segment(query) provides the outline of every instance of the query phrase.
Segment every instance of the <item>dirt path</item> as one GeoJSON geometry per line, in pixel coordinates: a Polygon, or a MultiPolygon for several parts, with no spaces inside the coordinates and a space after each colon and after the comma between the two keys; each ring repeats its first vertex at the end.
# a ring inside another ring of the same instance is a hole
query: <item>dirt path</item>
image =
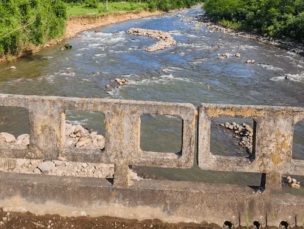
{"type": "Polygon", "coordinates": [[[192,224],[186,223],[172,224],[164,223],[159,220],[147,220],[139,222],[138,220],[126,220],[118,218],[109,217],[105,217],[93,218],[85,216],[81,217],[61,217],[57,215],[53,215],[37,216],[30,213],[24,213],[4,212],[0,210],[0,229],[32,229],[36,228],[65,229],[71,228],[72,229],[98,229],[96,228],[103,229],[143,229],[195,229],[218,229],[222,227],[211,224],[192,224]]]}

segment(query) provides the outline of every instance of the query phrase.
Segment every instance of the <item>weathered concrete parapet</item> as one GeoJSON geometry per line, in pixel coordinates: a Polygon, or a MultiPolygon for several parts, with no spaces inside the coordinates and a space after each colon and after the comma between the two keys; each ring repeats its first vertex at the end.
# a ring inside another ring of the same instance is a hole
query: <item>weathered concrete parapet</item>
{"type": "Polygon", "coordinates": [[[115,184],[120,184],[122,180],[128,181],[128,177],[122,178],[121,176],[128,176],[118,168],[132,165],[177,168],[189,168],[193,166],[194,159],[195,133],[195,127],[196,111],[194,106],[190,104],[181,104],[154,102],[132,101],[101,99],[88,99],[53,97],[26,96],[14,95],[8,95],[0,94],[0,106],[10,106],[28,108],[31,128],[29,149],[24,149],[16,150],[12,152],[8,149],[4,149],[0,151],[0,157],[52,159],[66,159],[70,161],[81,162],[102,163],[115,164],[118,172],[115,177],[121,180],[115,184]],[[169,153],[147,152],[140,149],[140,117],[145,114],[154,114],[178,116],[182,118],[183,122],[183,134],[182,151],[181,155],[169,153]],[[70,149],[64,148],[65,136],[65,110],[93,111],[105,114],[105,149],[101,151],[97,149],[88,151],[83,149],[70,149]]]}
{"type": "Polygon", "coordinates": [[[89,216],[107,216],[143,219],[158,218],[167,222],[200,222],[215,223],[221,226],[227,220],[235,226],[252,226],[256,220],[262,226],[279,226],[281,221],[286,221],[290,227],[302,225],[301,220],[304,216],[304,196],[280,192],[282,175],[304,175],[304,161],[292,159],[293,127],[295,123],[304,119],[304,108],[202,104],[198,110],[191,104],[153,102],[118,100],[8,95],[0,94],[0,106],[22,107],[28,109],[31,127],[29,147],[11,148],[0,147],[0,158],[53,159],[80,162],[114,164],[114,180],[113,184],[102,178],[87,178],[5,173],[0,171],[0,206],[11,211],[24,208],[35,213],[37,208],[44,214],[57,214],[68,215],[72,212],[81,212],[83,208],[89,216]],[[198,119],[198,165],[203,170],[262,173],[261,185],[265,190],[258,188],[253,190],[249,187],[244,187],[236,185],[152,180],[130,180],[129,165],[156,167],[179,168],[190,168],[194,165],[195,134],[197,117],[198,119]],[[226,157],[213,155],[210,151],[210,142],[211,120],[218,117],[252,118],[255,122],[254,128],[253,157],[249,158],[226,157]],[[153,114],[179,116],[183,120],[182,149],[181,153],[144,152],[140,147],[140,117],[145,114],[153,114]],[[65,113],[68,110],[91,111],[103,113],[105,117],[105,146],[103,150],[97,149],[65,148],[65,113]]]}
{"type": "Polygon", "coordinates": [[[64,111],[60,104],[55,101],[37,101],[33,102],[29,102],[27,108],[29,112],[29,116],[31,129],[30,134],[30,152],[34,153],[34,155],[48,159],[57,159],[59,155],[60,149],[63,147],[65,138],[65,132],[64,111]]]}
{"type": "Polygon", "coordinates": [[[271,187],[277,186],[279,190],[281,187],[281,180],[274,174],[283,175],[304,175],[304,162],[299,160],[292,159],[292,151],[293,129],[295,123],[300,120],[304,120],[304,108],[280,107],[258,106],[224,105],[206,104],[202,104],[199,108],[199,139],[198,143],[199,147],[199,164],[200,168],[205,170],[228,171],[266,173],[272,174],[272,183],[271,187]],[[254,154],[254,158],[248,158],[226,157],[213,155],[210,151],[210,132],[211,120],[218,117],[250,118],[254,120],[254,139],[253,144],[254,154]]]}

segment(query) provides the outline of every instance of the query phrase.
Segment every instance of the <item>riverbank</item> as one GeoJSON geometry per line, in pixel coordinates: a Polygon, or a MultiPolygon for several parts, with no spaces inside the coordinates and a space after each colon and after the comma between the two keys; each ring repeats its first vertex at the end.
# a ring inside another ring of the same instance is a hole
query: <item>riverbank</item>
{"type": "Polygon", "coordinates": [[[93,228],[114,229],[112,228],[135,229],[155,229],[153,228],[162,229],[185,229],[189,228],[194,229],[199,229],[203,228],[208,229],[220,229],[221,227],[217,225],[213,224],[202,223],[198,224],[194,223],[175,223],[177,224],[163,222],[157,219],[152,219],[140,221],[135,219],[126,219],[106,216],[102,217],[92,217],[88,216],[83,213],[83,216],[77,217],[64,217],[57,215],[36,215],[29,212],[10,212],[0,209],[0,228],[8,228],[15,229],[26,228],[30,229],[39,228],[72,228],[76,229],[93,228]]]}
{"type": "Polygon", "coordinates": [[[304,56],[304,45],[295,42],[279,39],[278,39],[271,37],[267,37],[253,33],[247,32],[241,30],[230,28],[228,28],[221,24],[216,22],[211,21],[209,17],[206,14],[198,16],[193,20],[193,18],[189,19],[195,26],[206,26],[209,30],[210,33],[218,32],[230,35],[231,36],[236,36],[249,39],[255,40],[259,42],[267,44],[276,46],[287,50],[298,54],[304,56]]]}
{"type": "Polygon", "coordinates": [[[101,15],[97,17],[92,17],[88,15],[76,16],[72,16],[68,18],[66,25],[65,31],[63,37],[60,39],[53,39],[42,45],[36,46],[32,44],[23,44],[21,49],[25,50],[19,54],[15,56],[0,56],[0,64],[7,63],[22,57],[26,57],[31,55],[37,53],[42,50],[59,44],[65,40],[74,37],[79,33],[88,30],[108,25],[122,22],[126,21],[165,14],[166,12],[160,10],[152,12],[148,11],[132,12],[120,12],[101,15]]]}

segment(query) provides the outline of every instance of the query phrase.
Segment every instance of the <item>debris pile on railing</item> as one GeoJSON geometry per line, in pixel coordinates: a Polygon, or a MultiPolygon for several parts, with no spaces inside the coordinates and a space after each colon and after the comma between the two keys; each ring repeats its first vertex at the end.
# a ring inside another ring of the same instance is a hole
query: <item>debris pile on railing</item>
{"type": "MultiPolygon", "coordinates": [[[[4,159],[0,158],[0,171],[22,173],[31,173],[38,174],[42,173],[51,175],[66,176],[95,177],[99,177],[108,178],[113,177],[114,170],[114,166],[95,163],[80,163],[56,160],[50,161],[22,159],[4,159]]],[[[89,130],[79,125],[75,125],[66,123],[65,132],[66,141],[65,142],[65,146],[85,149],[104,149],[105,145],[105,141],[104,137],[93,130],[89,130]]],[[[17,149],[21,145],[29,145],[30,141],[30,134],[22,134],[16,139],[14,135],[4,132],[0,133],[0,145],[9,146],[17,149]]]]}
{"type": "Polygon", "coordinates": [[[16,140],[15,136],[9,133],[3,132],[1,132],[0,135],[0,145],[12,144],[19,145],[29,145],[29,135],[27,134],[23,134],[17,137],[17,139],[16,140]]]}
{"type": "Polygon", "coordinates": [[[66,146],[68,147],[72,147],[90,149],[103,149],[105,145],[105,140],[103,136],[98,134],[96,131],[90,130],[84,128],[80,125],[75,125],[67,123],[66,124],[66,128],[65,132],[66,138],[66,146]]]}
{"type": "Polygon", "coordinates": [[[0,158],[0,171],[5,172],[21,173],[30,174],[40,174],[51,175],[64,176],[87,177],[108,178],[112,178],[114,173],[114,165],[103,164],[95,163],[88,163],[72,162],[56,160],[50,161],[23,159],[4,158],[0,158]]]}

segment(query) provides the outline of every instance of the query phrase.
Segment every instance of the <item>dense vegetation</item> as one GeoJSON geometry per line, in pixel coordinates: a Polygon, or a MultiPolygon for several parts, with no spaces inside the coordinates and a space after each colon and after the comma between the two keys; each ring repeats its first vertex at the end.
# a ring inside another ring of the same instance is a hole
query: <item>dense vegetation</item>
{"type": "MultiPolygon", "coordinates": [[[[112,2],[112,6],[116,6],[116,9],[120,9],[124,10],[125,8],[128,9],[127,5],[131,6],[132,10],[137,10],[148,9],[151,11],[159,10],[168,11],[172,9],[174,9],[188,7],[188,8],[195,4],[202,1],[200,0],[129,0],[125,1],[117,0],[113,0],[109,1],[109,9],[111,5],[112,2]]],[[[77,8],[85,6],[86,7],[98,8],[98,12],[100,13],[105,11],[105,4],[106,0],[62,0],[69,4],[70,2],[70,6],[77,8]]],[[[80,13],[75,13],[78,14],[80,13]]]]}
{"type": "Polygon", "coordinates": [[[223,23],[225,25],[231,27],[239,28],[258,33],[266,36],[270,36],[282,38],[287,37],[304,43],[304,0],[207,0],[204,6],[204,8],[212,20],[223,23]]]}
{"type": "Polygon", "coordinates": [[[190,7],[200,1],[198,0],[133,0],[125,2],[120,1],[96,0],[0,0],[0,57],[3,55],[16,55],[23,51],[24,47],[29,44],[33,44],[35,45],[42,44],[53,38],[59,38],[63,35],[67,19],[67,15],[91,14],[98,15],[102,13],[121,11],[127,11],[149,9],[153,11],[157,9],[167,11],[171,9],[186,7],[190,7]]]}
{"type": "Polygon", "coordinates": [[[95,7],[95,3],[90,3],[86,1],[83,3],[68,3],[67,6],[67,12],[68,16],[79,15],[83,15],[88,14],[92,16],[92,17],[97,16],[101,14],[103,14],[121,11],[141,11],[147,9],[148,9],[148,7],[147,3],[143,2],[142,3],[136,2],[108,2],[108,5],[105,1],[96,3],[98,4],[95,7]],[[107,4],[108,6],[108,10],[106,6],[107,4]]]}
{"type": "Polygon", "coordinates": [[[202,1],[200,0],[148,0],[148,6],[151,11],[153,11],[157,9],[160,10],[167,11],[172,9],[183,8],[187,7],[188,8],[202,1]]]}
{"type": "Polygon", "coordinates": [[[66,6],[62,1],[58,0],[0,0],[0,55],[7,54],[17,55],[24,43],[25,44],[31,43],[36,45],[41,44],[53,38],[60,38],[63,34],[66,22],[66,6]]]}

